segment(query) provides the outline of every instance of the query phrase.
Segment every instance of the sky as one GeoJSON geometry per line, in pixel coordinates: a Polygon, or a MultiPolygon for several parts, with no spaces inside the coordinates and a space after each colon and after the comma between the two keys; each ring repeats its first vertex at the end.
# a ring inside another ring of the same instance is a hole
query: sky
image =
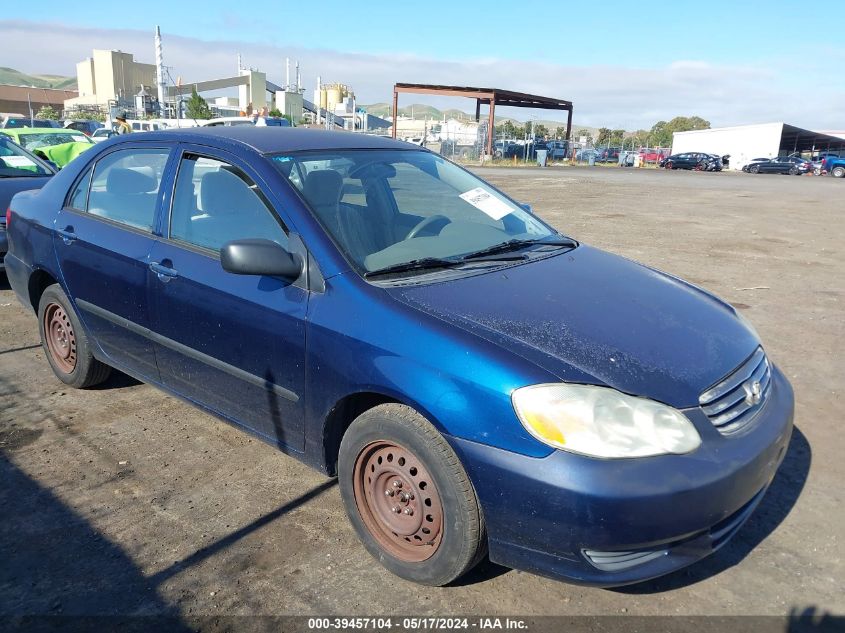
{"type": "MultiPolygon", "coordinates": [[[[262,3],[206,0],[202,3],[146,0],[142,3],[90,3],[85,11],[63,1],[41,0],[36,11],[24,2],[4,5],[0,22],[0,65],[31,73],[75,74],[75,63],[89,57],[93,48],[112,48],[134,53],[136,61],[152,63],[154,25],[161,25],[166,66],[187,83],[236,74],[238,52],[246,65],[266,72],[270,81],[283,84],[285,57],[300,61],[308,98],[319,74],[324,82],[342,82],[354,89],[359,103],[390,102],[394,82],[453,84],[502,88],[572,100],[576,125],[629,129],[649,128],[658,120],[698,114],[716,126],[783,121],[817,130],[845,130],[845,37],[825,36],[845,24],[845,2],[834,0],[811,3],[778,0],[637,2],[608,0],[599,3],[523,0],[519,2],[449,2],[440,0],[412,3],[280,0],[262,3]]],[[[403,95],[399,106],[417,102],[472,111],[472,101],[403,95]]],[[[525,120],[526,115],[564,119],[566,114],[498,109],[496,113],[525,120]]]]}

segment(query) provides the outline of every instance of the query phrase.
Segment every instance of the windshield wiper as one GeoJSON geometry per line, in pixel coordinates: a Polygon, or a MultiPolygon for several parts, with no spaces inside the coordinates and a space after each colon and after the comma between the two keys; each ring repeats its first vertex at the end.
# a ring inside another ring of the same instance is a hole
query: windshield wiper
{"type": "Polygon", "coordinates": [[[430,257],[426,257],[405,262],[394,264],[381,268],[365,272],[364,277],[370,277],[388,274],[418,270],[434,269],[441,268],[450,268],[463,264],[461,260],[430,257]]]}
{"type": "Polygon", "coordinates": [[[563,238],[549,240],[544,237],[539,239],[514,239],[479,250],[467,254],[461,257],[461,261],[470,261],[499,253],[518,250],[533,245],[562,246],[575,247],[579,244],[574,240],[563,238]]]}

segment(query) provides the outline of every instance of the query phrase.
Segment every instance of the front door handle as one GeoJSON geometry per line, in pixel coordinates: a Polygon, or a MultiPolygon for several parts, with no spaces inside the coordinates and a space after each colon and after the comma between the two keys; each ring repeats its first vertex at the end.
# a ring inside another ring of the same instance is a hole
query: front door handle
{"type": "Polygon", "coordinates": [[[159,280],[165,283],[178,276],[178,272],[174,269],[157,262],[150,262],[149,267],[157,276],[159,280]]]}
{"type": "Polygon", "coordinates": [[[78,236],[76,235],[72,226],[68,226],[63,230],[58,230],[57,233],[61,236],[63,241],[65,245],[69,245],[73,242],[78,239],[78,236]]]}

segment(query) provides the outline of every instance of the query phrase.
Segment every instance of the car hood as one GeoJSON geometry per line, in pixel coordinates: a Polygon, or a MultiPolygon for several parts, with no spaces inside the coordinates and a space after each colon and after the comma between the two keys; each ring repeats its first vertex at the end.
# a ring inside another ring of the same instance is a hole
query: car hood
{"type": "Polygon", "coordinates": [[[395,287],[388,290],[395,299],[517,353],[562,380],[607,385],[627,393],[647,397],[681,408],[698,405],[698,395],[738,366],[759,344],[755,334],[738,319],[733,308],[710,294],[686,282],[618,256],[583,245],[574,250],[551,257],[487,273],[427,285],[395,287]]]}

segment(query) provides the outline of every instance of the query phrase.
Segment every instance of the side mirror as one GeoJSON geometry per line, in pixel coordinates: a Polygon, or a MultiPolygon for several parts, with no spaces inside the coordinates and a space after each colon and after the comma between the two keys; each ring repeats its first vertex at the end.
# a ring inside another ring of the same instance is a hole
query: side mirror
{"type": "Polygon", "coordinates": [[[526,211],[533,214],[533,210],[532,205],[531,205],[527,203],[522,203],[520,206],[526,211]]]}
{"type": "Polygon", "coordinates": [[[303,266],[303,260],[299,255],[289,252],[278,243],[265,239],[241,239],[228,242],[220,249],[221,263],[224,270],[233,274],[271,276],[280,278],[290,283],[294,282],[300,276],[303,266]]]}

